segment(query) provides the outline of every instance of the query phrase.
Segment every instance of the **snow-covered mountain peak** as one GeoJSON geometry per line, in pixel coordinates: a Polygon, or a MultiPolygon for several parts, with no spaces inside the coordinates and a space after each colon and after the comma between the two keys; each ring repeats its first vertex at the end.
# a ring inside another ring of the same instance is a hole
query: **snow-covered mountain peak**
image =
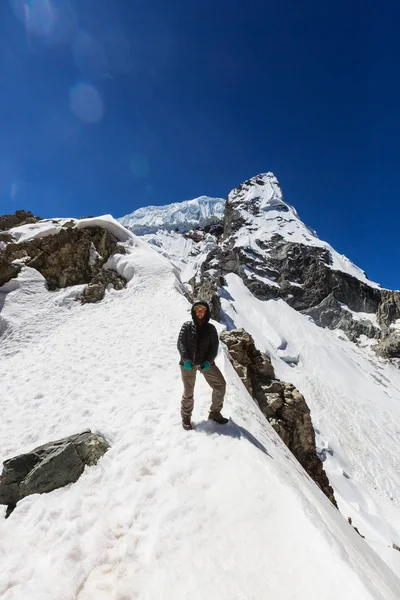
{"type": "Polygon", "coordinates": [[[117,220],[137,235],[153,234],[160,229],[170,231],[177,228],[181,231],[188,231],[198,226],[203,228],[211,224],[220,222],[223,217],[225,204],[225,200],[221,198],[214,198],[206,196],[201,196],[194,199],[161,206],[150,206],[138,209],[117,220]]]}
{"type": "Polygon", "coordinates": [[[247,180],[240,185],[236,189],[232,190],[228,196],[228,201],[234,204],[239,205],[246,209],[246,204],[256,204],[260,211],[281,208],[288,210],[289,208],[283,200],[283,194],[281,188],[277,179],[271,171],[266,173],[260,174],[247,180]]]}
{"type": "Polygon", "coordinates": [[[268,230],[268,238],[277,233],[285,237],[291,237],[295,231],[301,237],[298,241],[307,244],[311,242],[310,235],[318,240],[316,232],[307,227],[300,219],[295,208],[286,203],[283,198],[283,193],[278,180],[272,172],[268,172],[250,178],[229,193],[227,202],[228,210],[236,212],[235,221],[240,214],[240,219],[246,228],[254,231],[258,228],[261,236],[268,230]]]}
{"type": "Polygon", "coordinates": [[[300,244],[304,247],[317,248],[327,252],[328,262],[331,268],[348,274],[373,287],[381,287],[369,280],[361,269],[355,265],[346,257],[338,253],[326,242],[320,240],[315,230],[307,226],[300,218],[295,208],[284,201],[281,187],[273,172],[268,172],[250,178],[229,193],[225,209],[224,228],[224,236],[228,243],[234,243],[235,247],[247,248],[259,255],[262,260],[268,260],[271,252],[275,246],[274,240],[280,239],[285,244],[300,244]]]}

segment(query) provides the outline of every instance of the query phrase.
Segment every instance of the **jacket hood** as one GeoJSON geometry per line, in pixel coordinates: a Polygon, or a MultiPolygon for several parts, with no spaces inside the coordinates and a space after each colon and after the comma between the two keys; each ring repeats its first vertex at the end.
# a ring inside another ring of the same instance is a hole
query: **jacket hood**
{"type": "Polygon", "coordinates": [[[196,316],[194,312],[194,307],[198,305],[202,305],[206,307],[206,312],[203,320],[202,321],[203,324],[209,322],[210,316],[210,311],[209,304],[205,301],[201,300],[197,300],[199,301],[194,302],[191,309],[191,313],[192,319],[195,323],[199,323],[199,321],[196,316]]]}

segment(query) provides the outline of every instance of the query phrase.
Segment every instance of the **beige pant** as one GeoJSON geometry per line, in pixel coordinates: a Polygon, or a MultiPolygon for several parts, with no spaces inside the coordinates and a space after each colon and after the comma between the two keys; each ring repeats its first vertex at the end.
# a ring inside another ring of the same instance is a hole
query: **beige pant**
{"type": "MultiPolygon", "coordinates": [[[[209,369],[201,372],[212,389],[212,401],[210,409],[210,412],[220,412],[222,408],[223,404],[226,387],[226,382],[221,372],[217,366],[214,363],[209,369]]],[[[197,371],[199,371],[199,367],[195,367],[190,370],[185,370],[181,365],[181,374],[184,387],[181,405],[181,417],[191,417],[194,404],[194,390],[197,371]]]]}

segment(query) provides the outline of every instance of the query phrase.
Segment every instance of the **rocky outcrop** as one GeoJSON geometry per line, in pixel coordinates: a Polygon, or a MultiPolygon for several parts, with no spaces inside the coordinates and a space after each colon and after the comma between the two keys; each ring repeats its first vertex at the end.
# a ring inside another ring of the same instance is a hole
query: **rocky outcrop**
{"type": "Polygon", "coordinates": [[[48,443],[29,452],[7,460],[3,464],[3,471],[0,477],[0,503],[8,506],[7,516],[11,513],[19,500],[29,495],[39,493],[45,493],[75,482],[83,472],[85,466],[94,466],[99,459],[109,448],[107,441],[102,437],[89,431],[85,432],[48,443]]]}
{"type": "Polygon", "coordinates": [[[351,310],[358,312],[376,313],[381,299],[380,290],[370,286],[355,277],[344,272],[331,269],[332,260],[328,249],[280,240],[276,242],[271,253],[269,267],[273,268],[278,274],[277,283],[292,282],[297,283],[287,291],[283,285],[282,296],[294,309],[302,311],[318,305],[331,294],[337,301],[344,304],[351,310]]]}
{"type": "Polygon", "coordinates": [[[13,214],[9,214],[0,216],[0,231],[6,231],[11,228],[31,223],[34,223],[40,220],[40,218],[35,216],[30,211],[18,210],[13,214]]]}
{"type": "Polygon", "coordinates": [[[261,410],[272,426],[306,471],[336,507],[333,489],[332,489],[316,450],[314,430],[312,424],[310,412],[304,398],[293,385],[276,379],[273,367],[269,357],[256,349],[253,338],[243,329],[221,333],[221,340],[228,348],[233,366],[250,394],[257,402],[261,410]]]}
{"type": "Polygon", "coordinates": [[[390,333],[379,342],[375,348],[376,353],[384,358],[391,359],[400,359],[400,331],[398,330],[390,333]]]}
{"type": "Polygon", "coordinates": [[[400,320],[400,295],[399,291],[383,290],[381,292],[381,301],[378,308],[377,315],[383,334],[386,335],[390,333],[390,325],[397,320],[400,320]]]}
{"type": "Polygon", "coordinates": [[[307,310],[302,310],[303,314],[309,315],[318,326],[322,327],[326,327],[330,329],[341,329],[346,332],[349,338],[353,341],[357,341],[360,335],[365,335],[370,338],[379,338],[381,334],[380,329],[367,319],[354,319],[349,311],[343,308],[341,304],[336,299],[331,292],[320,304],[307,310]]]}
{"type": "Polygon", "coordinates": [[[112,288],[116,290],[121,290],[126,286],[126,282],[124,278],[114,271],[109,269],[101,268],[93,277],[91,281],[82,293],[82,303],[92,303],[97,302],[103,299],[106,290],[112,288]]]}
{"type": "Polygon", "coordinates": [[[46,279],[49,290],[80,284],[90,284],[89,289],[84,292],[83,302],[96,301],[103,297],[107,286],[111,286],[117,289],[121,289],[126,285],[126,281],[115,272],[102,268],[113,253],[125,253],[124,248],[119,245],[116,237],[108,231],[100,227],[76,228],[74,221],[66,223],[59,233],[22,242],[8,242],[0,252],[0,286],[17,276],[23,265],[37,269],[46,279]]]}

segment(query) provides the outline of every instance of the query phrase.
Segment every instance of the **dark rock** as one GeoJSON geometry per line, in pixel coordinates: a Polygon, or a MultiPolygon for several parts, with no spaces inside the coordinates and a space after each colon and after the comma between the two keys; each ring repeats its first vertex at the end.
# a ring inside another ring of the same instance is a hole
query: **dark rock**
{"type": "Polygon", "coordinates": [[[217,238],[217,239],[222,237],[224,229],[223,228],[223,224],[221,223],[217,223],[215,224],[210,224],[204,227],[204,231],[205,233],[209,233],[217,238]]]}
{"type": "MultiPolygon", "coordinates": [[[[103,266],[111,255],[123,250],[118,241],[110,232],[100,227],[88,227],[79,229],[71,226],[60,229],[59,233],[18,243],[10,242],[0,253],[0,286],[18,275],[22,265],[13,263],[16,259],[22,259],[25,265],[36,269],[45,277],[49,289],[53,290],[69,286],[88,283],[108,285],[113,285],[118,289],[127,283],[122,277],[116,274],[112,276],[105,274],[111,270],[103,270],[103,266]]],[[[100,288],[88,292],[88,299],[100,295],[100,288]]]]}
{"type": "Polygon", "coordinates": [[[105,269],[103,268],[94,276],[91,282],[84,291],[82,295],[82,303],[93,303],[102,300],[105,294],[106,289],[111,287],[119,291],[125,287],[126,283],[125,279],[117,273],[109,269],[105,269]]]}
{"type": "Polygon", "coordinates": [[[343,308],[331,293],[318,305],[306,310],[302,310],[303,314],[310,316],[318,326],[333,329],[340,329],[344,330],[352,341],[356,341],[359,336],[363,334],[371,338],[379,338],[381,334],[380,329],[374,326],[372,322],[364,319],[362,320],[354,319],[349,311],[343,308]]]}
{"type": "Polygon", "coordinates": [[[249,392],[257,402],[261,410],[275,430],[310,476],[336,507],[333,489],[330,484],[317,453],[315,442],[315,434],[312,424],[310,411],[301,393],[291,384],[276,379],[274,371],[270,358],[256,349],[253,338],[243,329],[222,332],[221,341],[227,345],[232,363],[236,371],[249,392]]]}
{"type": "Polygon", "coordinates": [[[396,358],[400,358],[400,331],[393,331],[380,341],[374,348],[375,352],[381,356],[389,359],[396,358]]]}
{"type": "Polygon", "coordinates": [[[357,527],[356,527],[352,524],[352,520],[351,517],[347,517],[349,518],[347,519],[349,524],[351,525],[358,535],[364,539],[365,539],[365,535],[364,537],[359,531],[357,527]]]}
{"type": "Polygon", "coordinates": [[[331,294],[339,302],[347,305],[349,309],[358,312],[376,313],[380,302],[381,296],[379,289],[369,286],[358,279],[344,272],[334,270],[330,267],[332,262],[330,254],[327,249],[281,240],[275,243],[267,264],[279,273],[278,284],[289,281],[299,284],[294,291],[294,286],[290,289],[291,294],[295,294],[293,298],[282,296],[294,309],[302,311],[318,305],[331,294]]]}
{"type": "Polygon", "coordinates": [[[11,234],[5,233],[0,233],[0,251],[2,247],[1,243],[6,244],[13,241],[11,234]]]}
{"type": "Polygon", "coordinates": [[[205,235],[204,231],[196,230],[191,230],[191,231],[184,233],[183,232],[183,237],[188,239],[192,239],[195,243],[198,243],[204,240],[205,236],[205,235]]]}
{"type": "Polygon", "coordinates": [[[6,255],[5,250],[0,250],[0,287],[10,280],[16,277],[19,273],[21,269],[21,265],[16,264],[11,261],[6,255]]]}
{"type": "Polygon", "coordinates": [[[73,443],[66,443],[66,444],[55,448],[41,457],[40,461],[24,478],[19,484],[20,498],[36,493],[45,493],[64,486],[77,480],[84,470],[84,465],[80,459],[76,451],[73,443]]]}
{"type": "Polygon", "coordinates": [[[94,303],[99,301],[103,299],[105,294],[105,289],[106,289],[104,285],[100,283],[90,283],[83,292],[82,297],[82,303],[94,303]]]}
{"type": "Polygon", "coordinates": [[[223,228],[223,238],[226,239],[228,238],[242,227],[246,223],[240,212],[235,206],[228,198],[228,199],[225,205],[224,217],[223,228]]]}
{"type": "Polygon", "coordinates": [[[6,460],[3,464],[3,471],[0,477],[0,504],[8,504],[8,513],[12,512],[19,500],[31,494],[48,492],[76,481],[83,472],[85,465],[91,466],[96,464],[100,457],[106,452],[109,447],[105,439],[88,431],[79,434],[70,436],[41,446],[28,453],[6,460]]]}
{"type": "Polygon", "coordinates": [[[388,334],[390,330],[388,326],[400,318],[400,294],[398,291],[382,290],[381,293],[381,301],[378,308],[377,314],[378,320],[384,334],[388,334]]]}
{"type": "Polygon", "coordinates": [[[33,215],[31,211],[18,210],[13,214],[8,214],[0,216],[0,231],[6,231],[11,228],[31,223],[34,223],[40,220],[40,218],[33,215]]]}
{"type": "Polygon", "coordinates": [[[263,387],[271,387],[275,378],[275,373],[271,361],[267,355],[263,354],[256,348],[252,337],[243,329],[238,329],[221,333],[220,339],[228,348],[233,364],[248,392],[257,399],[265,394],[263,387]]]}

